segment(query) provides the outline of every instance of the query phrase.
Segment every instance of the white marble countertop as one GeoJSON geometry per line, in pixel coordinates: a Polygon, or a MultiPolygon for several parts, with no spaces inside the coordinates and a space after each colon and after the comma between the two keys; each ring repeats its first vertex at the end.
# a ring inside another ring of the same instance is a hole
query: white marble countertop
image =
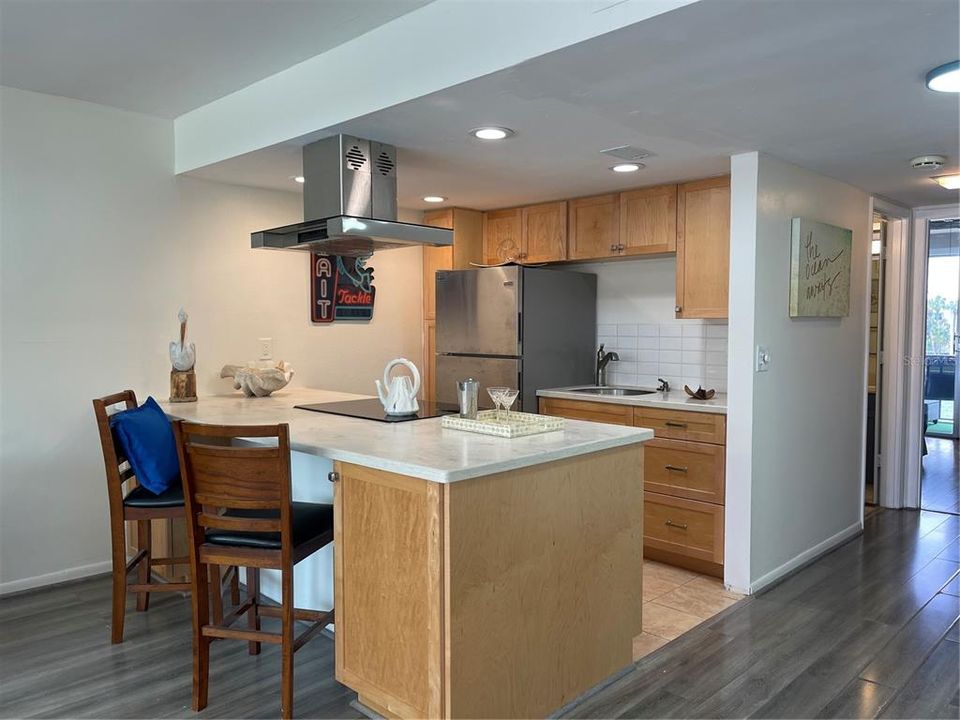
{"type": "Polygon", "coordinates": [[[287,388],[265,398],[247,398],[238,392],[227,395],[205,396],[192,403],[159,402],[169,417],[210,424],[268,424],[289,423],[291,450],[443,483],[448,483],[638,443],[652,439],[653,430],[587,422],[567,419],[563,430],[520,438],[507,439],[442,428],[439,417],[399,423],[387,423],[295,409],[294,405],[360,399],[368,396],[305,388],[287,388]]]}
{"type": "MultiPolygon", "coordinates": [[[[609,403],[636,406],[710,413],[726,414],[727,406],[727,395],[719,392],[711,400],[699,400],[689,397],[682,388],[672,389],[667,392],[657,392],[647,395],[625,396],[598,395],[572,391],[578,387],[589,387],[581,386],[540,390],[536,395],[543,397],[609,403]]],[[[649,390],[651,388],[636,388],[649,390]]]]}

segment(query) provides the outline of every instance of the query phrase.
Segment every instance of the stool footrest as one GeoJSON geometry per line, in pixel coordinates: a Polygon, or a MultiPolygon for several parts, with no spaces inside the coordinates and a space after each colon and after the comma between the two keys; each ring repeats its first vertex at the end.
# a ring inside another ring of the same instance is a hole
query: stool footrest
{"type": "Polygon", "coordinates": [[[132,593],[145,592],[169,592],[173,591],[188,592],[192,591],[192,585],[188,582],[182,583],[141,583],[127,585],[127,591],[132,593]]]}
{"type": "Polygon", "coordinates": [[[248,630],[243,630],[211,625],[206,625],[201,630],[202,636],[209,637],[242,640],[278,644],[282,644],[282,635],[278,633],[273,633],[264,631],[248,630]]]}

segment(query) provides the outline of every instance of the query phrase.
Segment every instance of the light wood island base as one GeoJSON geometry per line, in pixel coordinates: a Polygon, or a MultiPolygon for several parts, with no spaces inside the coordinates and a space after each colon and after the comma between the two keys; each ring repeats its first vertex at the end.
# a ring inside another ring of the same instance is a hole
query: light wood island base
{"type": "Polygon", "coordinates": [[[338,462],[339,481],[335,485],[335,534],[336,678],[358,692],[361,703],[388,717],[491,717],[512,718],[545,717],[632,662],[632,640],[641,630],[643,534],[643,445],[637,444],[451,483],[440,483],[338,462]]]}

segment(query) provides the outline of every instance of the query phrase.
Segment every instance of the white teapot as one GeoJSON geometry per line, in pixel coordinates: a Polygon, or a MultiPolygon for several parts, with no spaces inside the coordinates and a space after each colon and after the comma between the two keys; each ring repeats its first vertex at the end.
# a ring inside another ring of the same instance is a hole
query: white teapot
{"type": "Polygon", "coordinates": [[[384,369],[383,384],[378,379],[375,382],[379,398],[387,415],[409,415],[418,412],[419,408],[417,396],[421,383],[420,373],[412,362],[404,358],[398,358],[389,362],[384,369]],[[413,380],[407,375],[400,375],[390,378],[390,372],[396,365],[404,365],[412,372],[413,380]]]}

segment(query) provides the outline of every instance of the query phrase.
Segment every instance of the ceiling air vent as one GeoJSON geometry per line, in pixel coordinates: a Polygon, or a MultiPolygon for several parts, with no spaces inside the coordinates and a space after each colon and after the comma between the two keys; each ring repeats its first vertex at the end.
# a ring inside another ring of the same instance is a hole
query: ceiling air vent
{"type": "Polygon", "coordinates": [[[612,157],[631,162],[635,162],[646,158],[655,157],[655,153],[645,149],[629,145],[623,145],[602,150],[601,153],[612,157]]]}
{"type": "Polygon", "coordinates": [[[377,169],[381,175],[387,176],[391,174],[395,168],[395,163],[392,157],[386,151],[381,151],[378,156],[375,164],[377,169]]]}
{"type": "Polygon", "coordinates": [[[345,157],[347,165],[351,170],[358,171],[363,168],[367,160],[366,156],[362,149],[357,145],[351,145],[345,154],[345,157]]]}

